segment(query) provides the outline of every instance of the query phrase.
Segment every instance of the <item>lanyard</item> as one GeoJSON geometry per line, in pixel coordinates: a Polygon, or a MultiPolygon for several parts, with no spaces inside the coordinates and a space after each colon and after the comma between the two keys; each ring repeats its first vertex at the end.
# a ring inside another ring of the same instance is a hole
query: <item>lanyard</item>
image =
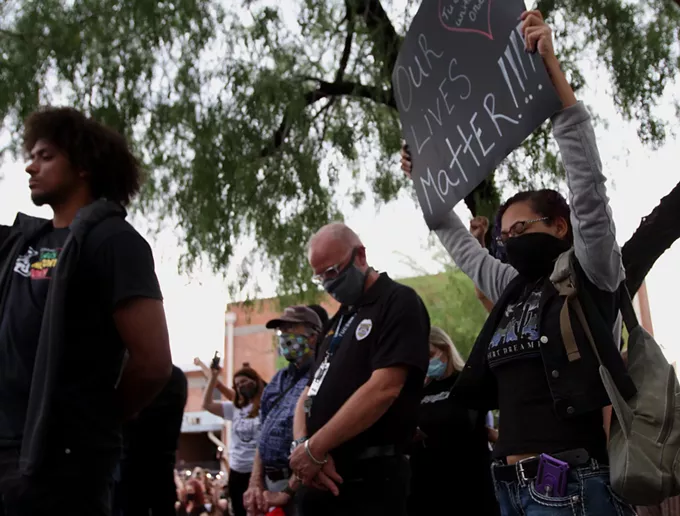
{"type": "Polygon", "coordinates": [[[344,315],[340,317],[340,319],[337,327],[338,331],[333,335],[331,342],[327,351],[327,358],[333,355],[337,347],[343,338],[353,321],[356,316],[356,313],[351,316],[343,326],[344,315]]]}
{"type": "Polygon", "coordinates": [[[316,371],[314,379],[308,392],[308,396],[304,403],[304,410],[308,417],[311,412],[312,405],[320,386],[323,381],[330,366],[330,361],[333,355],[356,316],[355,312],[343,325],[344,315],[340,317],[337,327],[337,331],[332,338],[323,361],[316,371]]]}

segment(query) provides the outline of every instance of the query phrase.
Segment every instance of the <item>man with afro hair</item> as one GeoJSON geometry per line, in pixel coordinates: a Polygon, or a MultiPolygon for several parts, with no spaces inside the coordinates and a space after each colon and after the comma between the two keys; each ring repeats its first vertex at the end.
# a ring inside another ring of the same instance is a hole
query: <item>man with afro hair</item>
{"type": "Polygon", "coordinates": [[[127,223],[125,209],[142,184],[140,166],[122,135],[71,108],[44,107],[30,115],[25,124],[24,149],[28,157],[27,174],[32,201],[39,206],[48,205],[54,213],[51,221],[19,214],[11,227],[0,227],[0,494],[7,516],[62,514],[97,516],[110,514],[112,476],[121,451],[121,425],[149,404],[169,380],[172,366],[162,297],[149,244],[127,223]]]}

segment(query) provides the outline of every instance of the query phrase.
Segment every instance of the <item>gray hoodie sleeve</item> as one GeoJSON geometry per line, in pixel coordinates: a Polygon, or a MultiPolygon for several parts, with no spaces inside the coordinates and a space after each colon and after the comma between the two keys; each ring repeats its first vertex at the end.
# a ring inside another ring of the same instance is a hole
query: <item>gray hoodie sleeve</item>
{"type": "Polygon", "coordinates": [[[435,231],[441,242],[456,264],[474,283],[481,292],[492,302],[496,303],[508,284],[518,273],[512,266],[503,263],[490,255],[471,234],[454,211],[452,210],[442,222],[439,228],[435,231]]]}
{"type": "MultiPolygon", "coordinates": [[[[621,260],[621,252],[616,241],[614,224],[606,193],[605,181],[589,113],[581,102],[559,112],[552,119],[554,135],[560,148],[570,194],[571,219],[574,231],[575,254],[590,281],[602,290],[614,292],[625,275],[621,260]]],[[[492,302],[496,302],[509,283],[517,274],[515,269],[492,257],[469,232],[455,212],[451,211],[435,232],[456,264],[492,302]]]]}
{"type": "Polygon", "coordinates": [[[621,251],[616,240],[616,232],[605,184],[606,179],[603,173],[594,131],[589,113],[583,104],[579,103],[557,113],[552,119],[554,135],[560,149],[561,157],[566,171],[574,239],[575,255],[588,278],[595,286],[604,291],[615,292],[625,276],[625,272],[622,264],[621,251]]]}

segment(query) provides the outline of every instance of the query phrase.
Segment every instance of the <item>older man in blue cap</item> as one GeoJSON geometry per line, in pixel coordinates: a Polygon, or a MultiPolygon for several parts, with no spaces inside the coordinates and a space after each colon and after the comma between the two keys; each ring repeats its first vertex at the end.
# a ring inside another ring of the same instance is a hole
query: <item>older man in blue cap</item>
{"type": "Polygon", "coordinates": [[[293,418],[297,401],[308,382],[317,340],[322,328],[322,322],[316,311],[306,306],[292,306],[285,309],[281,316],[268,322],[265,327],[277,330],[279,352],[289,363],[288,367],[279,370],[264,390],[261,401],[260,416],[262,423],[259,442],[248,491],[244,494],[244,503],[250,516],[258,516],[264,514],[272,507],[283,507],[287,515],[293,514],[293,500],[297,484],[288,463],[293,435],[293,418]]]}

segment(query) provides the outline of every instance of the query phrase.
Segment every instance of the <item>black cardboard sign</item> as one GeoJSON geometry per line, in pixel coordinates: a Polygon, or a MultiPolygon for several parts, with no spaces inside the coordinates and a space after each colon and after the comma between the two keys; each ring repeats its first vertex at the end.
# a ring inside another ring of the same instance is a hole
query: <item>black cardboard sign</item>
{"type": "Polygon", "coordinates": [[[413,178],[421,208],[429,227],[434,230],[442,218],[483,180],[544,121],[562,107],[539,53],[526,53],[519,18],[525,7],[522,0],[424,0],[409,29],[393,71],[392,80],[404,137],[410,149],[413,165],[413,178]]]}

